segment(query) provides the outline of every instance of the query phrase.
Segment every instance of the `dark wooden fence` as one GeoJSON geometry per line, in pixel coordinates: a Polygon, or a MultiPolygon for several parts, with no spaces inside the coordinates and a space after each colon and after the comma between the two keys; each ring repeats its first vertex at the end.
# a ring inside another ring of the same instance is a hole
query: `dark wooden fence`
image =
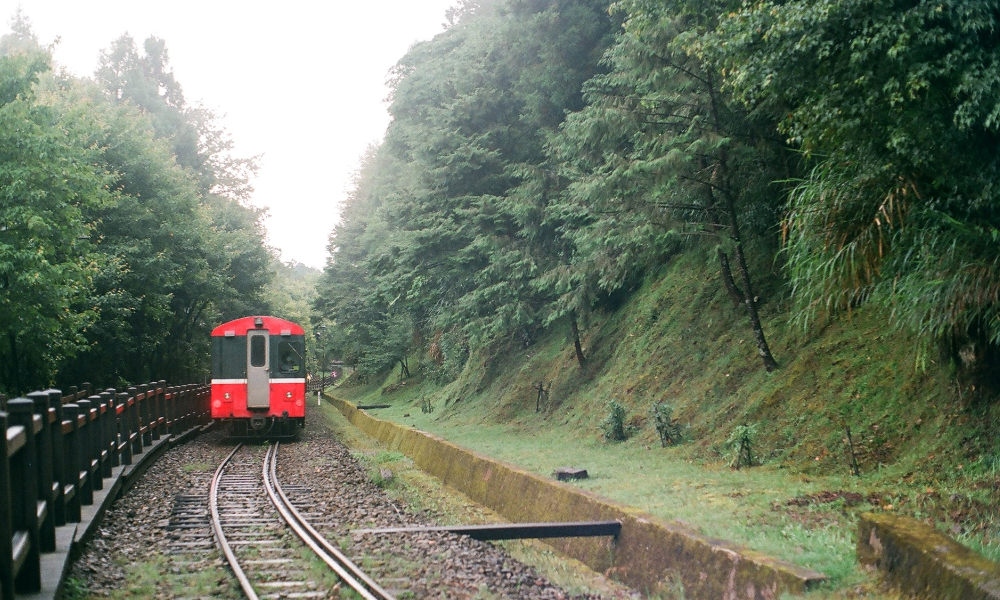
{"type": "Polygon", "coordinates": [[[95,392],[85,383],[83,391],[72,387],[67,394],[53,389],[31,393],[25,398],[6,400],[0,397],[0,431],[7,432],[0,443],[0,599],[11,600],[18,594],[30,594],[41,589],[40,554],[56,551],[56,527],[81,521],[81,507],[93,504],[94,490],[101,490],[115,467],[132,464],[133,457],[162,436],[179,434],[193,426],[208,423],[210,387],[203,385],[166,386],[165,380],[118,391],[111,389],[95,392]]]}

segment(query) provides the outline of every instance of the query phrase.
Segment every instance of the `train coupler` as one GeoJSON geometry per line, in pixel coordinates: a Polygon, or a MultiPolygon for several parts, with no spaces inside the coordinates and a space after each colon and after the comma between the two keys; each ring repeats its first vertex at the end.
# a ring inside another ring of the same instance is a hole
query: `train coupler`
{"type": "Polygon", "coordinates": [[[251,416],[250,425],[253,430],[257,432],[261,432],[265,428],[266,424],[266,419],[265,415],[255,414],[251,416]]]}

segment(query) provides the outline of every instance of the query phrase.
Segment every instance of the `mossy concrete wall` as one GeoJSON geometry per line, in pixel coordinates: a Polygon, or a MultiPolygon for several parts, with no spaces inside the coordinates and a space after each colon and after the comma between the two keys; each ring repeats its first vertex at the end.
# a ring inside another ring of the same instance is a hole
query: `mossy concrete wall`
{"type": "Polygon", "coordinates": [[[882,571],[887,581],[905,591],[922,598],[932,598],[940,600],[1000,600],[1000,564],[993,562],[965,547],[930,526],[910,518],[884,514],[864,514],[860,519],[857,552],[859,562],[882,571]]]}
{"type": "Polygon", "coordinates": [[[531,473],[460,447],[434,435],[373,417],[346,401],[334,398],[334,404],[352,424],[389,447],[412,458],[417,466],[477,502],[494,510],[512,522],[555,522],[601,520],[619,520],[622,524],[621,536],[616,540],[604,537],[545,540],[560,551],[636,589],[651,592],[679,579],[689,600],[773,600],[783,593],[799,594],[826,578],[822,574],[795,566],[724,541],[703,536],[677,523],[665,521],[554,480],[531,473]]]}

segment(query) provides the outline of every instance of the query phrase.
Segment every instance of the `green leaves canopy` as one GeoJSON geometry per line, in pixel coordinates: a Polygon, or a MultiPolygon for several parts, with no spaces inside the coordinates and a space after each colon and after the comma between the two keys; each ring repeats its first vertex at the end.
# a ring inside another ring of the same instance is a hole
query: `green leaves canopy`
{"type": "Polygon", "coordinates": [[[8,54],[0,55],[0,79],[5,85],[0,104],[0,365],[0,386],[10,391],[47,383],[46,373],[67,356],[71,356],[85,344],[82,331],[97,315],[87,301],[91,282],[97,271],[90,238],[96,224],[84,215],[111,203],[107,174],[93,166],[98,153],[80,137],[69,121],[73,116],[62,114],[37,95],[33,87],[48,64],[47,54],[38,47],[12,48],[6,43],[8,54]]]}
{"type": "Polygon", "coordinates": [[[871,298],[886,304],[898,322],[926,333],[928,339],[950,338],[1000,342],[1000,249],[996,242],[1000,217],[997,185],[1000,161],[1000,49],[995,40],[1000,15],[994,2],[958,0],[935,2],[877,2],[870,0],[822,0],[818,2],[756,2],[726,16],[714,45],[733,88],[749,108],[782,114],[781,131],[820,162],[793,195],[787,225],[792,283],[804,320],[871,298]]]}
{"type": "Polygon", "coordinates": [[[802,323],[876,300],[896,324],[917,330],[924,340],[974,345],[977,356],[1000,356],[1000,217],[997,198],[1000,79],[996,2],[955,0],[937,2],[852,0],[614,2],[609,20],[600,2],[500,0],[460,4],[446,33],[412,48],[393,73],[392,122],[384,142],[368,159],[332,240],[322,313],[358,341],[353,354],[396,345],[381,343],[391,323],[413,322],[417,340],[462,337],[477,349],[517,339],[529,343],[540,327],[566,317],[578,325],[602,299],[635,283],[675,252],[693,249],[718,259],[729,296],[746,307],[764,365],[773,369],[756,306],[759,296],[777,300],[790,289],[802,323]]]}
{"type": "Polygon", "coordinates": [[[403,355],[420,333],[459,332],[478,347],[516,334],[527,338],[541,322],[543,301],[531,283],[552,251],[559,252],[552,227],[543,223],[545,199],[528,198],[518,190],[549,186],[553,177],[539,166],[544,160],[544,144],[568,111],[582,107],[581,83],[593,74],[610,25],[603,3],[554,1],[479,3],[459,11],[459,22],[433,40],[415,45],[392,71],[392,121],[383,144],[368,156],[331,241],[331,251],[318,310],[359,344],[351,351],[368,367],[391,364],[391,355],[403,355]],[[402,336],[398,332],[404,323],[411,323],[419,334],[402,336]],[[381,354],[386,360],[374,360],[365,353],[381,354]]]}
{"type": "Polygon", "coordinates": [[[130,85],[103,91],[91,82],[53,73],[49,51],[40,47],[25,18],[16,16],[12,32],[0,40],[0,312],[0,390],[14,394],[55,383],[113,385],[165,377],[176,381],[204,373],[210,328],[225,318],[270,312],[264,290],[270,280],[273,254],[265,245],[260,212],[239,203],[247,197],[254,161],[232,158],[230,141],[205,110],[187,110],[179,87],[170,74],[162,41],[147,40],[146,55],[139,55],[125,37],[116,44],[118,74],[130,85]]]}

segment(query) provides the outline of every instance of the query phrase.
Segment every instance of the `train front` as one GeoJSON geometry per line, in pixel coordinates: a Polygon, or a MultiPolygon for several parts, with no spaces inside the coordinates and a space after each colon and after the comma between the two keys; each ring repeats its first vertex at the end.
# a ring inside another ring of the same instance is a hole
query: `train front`
{"type": "Polygon", "coordinates": [[[304,426],[305,416],[305,340],[303,328],[293,322],[269,316],[254,316],[239,319],[220,325],[212,331],[212,418],[222,422],[232,437],[292,437],[304,426]]]}

